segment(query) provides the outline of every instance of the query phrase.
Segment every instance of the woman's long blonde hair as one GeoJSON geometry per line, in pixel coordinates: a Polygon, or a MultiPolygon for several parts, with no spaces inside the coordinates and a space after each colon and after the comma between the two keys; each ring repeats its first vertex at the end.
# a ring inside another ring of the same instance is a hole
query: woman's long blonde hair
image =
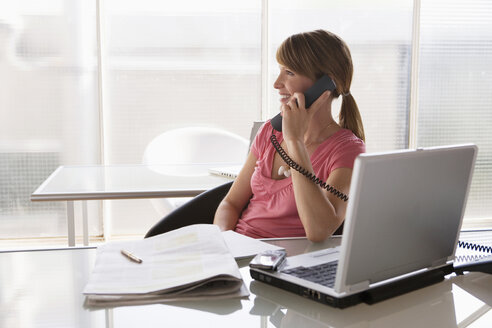
{"type": "Polygon", "coordinates": [[[334,99],[342,95],[342,103],[339,118],[339,123],[342,128],[350,129],[360,139],[365,140],[363,124],[357,104],[355,100],[350,92],[350,88],[353,74],[353,65],[349,48],[343,40],[333,33],[323,30],[315,30],[315,31],[296,34],[289,37],[279,47],[276,54],[276,59],[280,65],[287,67],[297,73],[316,80],[326,74],[332,78],[337,86],[333,93],[334,99]]]}

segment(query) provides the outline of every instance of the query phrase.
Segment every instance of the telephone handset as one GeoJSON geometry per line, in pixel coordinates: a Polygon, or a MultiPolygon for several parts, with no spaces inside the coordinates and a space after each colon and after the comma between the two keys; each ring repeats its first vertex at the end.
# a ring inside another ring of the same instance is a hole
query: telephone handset
{"type": "MultiPolygon", "coordinates": [[[[312,173],[302,167],[290,158],[284,149],[280,145],[275,135],[273,129],[270,139],[273,146],[280,156],[289,167],[299,172],[316,184],[332,193],[337,197],[344,201],[348,201],[348,196],[322,181],[312,173]]],[[[304,93],[305,99],[305,106],[307,110],[326,90],[333,91],[336,87],[336,85],[332,79],[327,75],[325,75],[319,79],[304,93]]],[[[274,129],[280,132],[282,131],[282,117],[279,113],[270,121],[274,129]]]]}
{"type": "MultiPolygon", "coordinates": [[[[305,108],[309,108],[326,90],[332,91],[336,89],[336,85],[332,79],[328,75],[324,75],[319,79],[304,93],[305,99],[305,108]]],[[[280,132],[282,131],[282,117],[280,113],[271,119],[271,123],[274,129],[280,132]]]]}

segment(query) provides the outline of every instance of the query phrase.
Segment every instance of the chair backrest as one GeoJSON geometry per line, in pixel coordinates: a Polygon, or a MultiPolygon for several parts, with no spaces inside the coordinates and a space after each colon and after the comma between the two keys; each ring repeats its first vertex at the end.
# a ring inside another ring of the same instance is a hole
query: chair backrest
{"type": "Polygon", "coordinates": [[[193,198],[185,204],[175,209],[159,221],[149,230],[145,236],[146,238],[163,233],[192,224],[212,224],[217,207],[229,190],[233,182],[232,181],[219,186],[218,186],[203,193],[193,198]]]}
{"type": "Polygon", "coordinates": [[[250,134],[250,139],[249,148],[250,148],[259,129],[265,122],[263,121],[256,121],[252,123],[254,124],[253,125],[250,134]]]}
{"type": "MultiPolygon", "coordinates": [[[[190,172],[181,170],[177,171],[171,168],[159,167],[158,164],[173,164],[222,163],[244,163],[249,150],[249,144],[248,140],[230,132],[216,128],[202,127],[186,127],[167,131],[154,138],[147,146],[144,152],[143,159],[143,164],[156,165],[150,168],[158,173],[162,174],[180,176],[189,176],[200,175],[204,173],[190,172]]],[[[154,208],[160,216],[164,216],[190,199],[188,198],[164,198],[150,200],[154,208]]]]}
{"type": "Polygon", "coordinates": [[[205,127],[186,127],[167,131],[153,139],[148,145],[145,150],[143,158],[143,164],[150,164],[205,163],[236,163],[245,161],[248,150],[248,140],[230,132],[220,129],[205,127]]]}

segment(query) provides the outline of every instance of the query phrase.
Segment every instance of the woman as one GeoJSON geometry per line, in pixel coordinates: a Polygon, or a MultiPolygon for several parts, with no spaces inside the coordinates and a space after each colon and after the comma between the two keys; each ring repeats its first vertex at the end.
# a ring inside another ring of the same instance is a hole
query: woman
{"type": "Polygon", "coordinates": [[[283,121],[283,132],[273,131],[269,120],[259,130],[245,164],[230,190],[217,209],[214,221],[222,230],[231,230],[256,238],[305,236],[312,241],[322,241],[335,232],[344,220],[347,202],[317,185],[300,173],[288,167],[270,142],[270,135],[273,133],[292,160],[344,194],[348,194],[354,160],[357,155],[365,151],[363,126],[356,103],[350,92],[353,68],[350,52],[344,41],[332,33],[322,30],[292,35],[280,45],[276,55],[281,71],[273,87],[279,91],[283,121]],[[303,93],[325,74],[331,77],[337,86],[333,92],[325,91],[306,111],[303,93]],[[331,108],[333,100],[342,95],[342,104],[338,124],[333,120],[331,108]]]}

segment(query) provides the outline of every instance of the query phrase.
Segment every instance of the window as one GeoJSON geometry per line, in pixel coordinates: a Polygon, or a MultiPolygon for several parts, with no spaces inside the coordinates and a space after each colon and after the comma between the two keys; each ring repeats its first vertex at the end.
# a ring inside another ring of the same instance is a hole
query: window
{"type": "Polygon", "coordinates": [[[479,148],[478,155],[465,215],[464,227],[492,227],[492,132],[490,128],[492,118],[492,3],[486,0],[460,1],[427,0],[422,2],[421,12],[419,88],[417,139],[418,146],[429,146],[469,142],[477,144],[479,148]]]}
{"type": "MultiPolygon", "coordinates": [[[[95,20],[95,3],[87,1],[50,1],[22,0],[18,1],[3,1],[0,5],[0,132],[0,238],[66,236],[66,211],[64,202],[32,203],[28,197],[58,165],[100,163],[100,148],[98,102],[95,20]]],[[[91,209],[91,234],[101,234],[97,210],[91,209]]]]}
{"type": "MultiPolygon", "coordinates": [[[[261,1],[228,1],[222,0],[206,1],[196,0],[174,1],[131,1],[109,0],[103,2],[103,56],[104,130],[105,151],[104,160],[105,164],[141,163],[145,147],[153,138],[170,129],[194,125],[217,127],[234,132],[248,139],[253,120],[261,120],[261,1]]],[[[114,234],[146,232],[159,218],[149,200],[105,201],[105,214],[114,234]]]]}
{"type": "MultiPolygon", "coordinates": [[[[157,135],[173,128],[192,125],[220,127],[248,137],[252,121],[268,119],[278,112],[277,92],[273,87],[278,68],[275,58],[276,47],[288,36],[297,32],[323,28],[337,33],[348,43],[353,57],[355,73],[351,91],[359,105],[365,126],[368,151],[375,151],[468,142],[476,143],[480,149],[468,203],[464,227],[492,227],[492,133],[489,126],[492,121],[492,4],[486,0],[461,1],[421,0],[417,16],[411,0],[377,2],[304,0],[202,1],[141,0],[51,0],[47,1],[21,0],[0,4],[0,183],[0,238],[66,236],[66,211],[64,202],[34,203],[29,200],[30,193],[59,165],[141,163],[145,145],[157,135]],[[412,49],[417,50],[418,74],[412,74],[412,49]],[[413,43],[412,27],[415,22],[419,28],[418,43],[413,43]],[[417,92],[411,94],[411,85],[417,85],[417,92]],[[415,123],[410,119],[415,112],[415,123]]],[[[103,235],[103,217],[106,230],[114,234],[143,234],[158,218],[149,200],[105,201],[101,212],[99,201],[89,202],[90,232],[92,236],[103,235]]]]}

